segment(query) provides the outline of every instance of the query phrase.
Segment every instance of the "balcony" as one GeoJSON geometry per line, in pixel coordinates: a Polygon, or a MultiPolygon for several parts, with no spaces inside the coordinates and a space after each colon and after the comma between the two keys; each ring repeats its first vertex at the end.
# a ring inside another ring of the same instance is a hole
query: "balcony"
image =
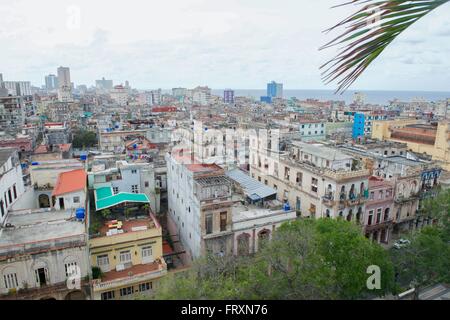
{"type": "Polygon", "coordinates": [[[326,193],[325,196],[322,197],[323,204],[329,207],[333,207],[335,205],[336,201],[334,199],[334,193],[330,192],[328,193],[326,193]]]}
{"type": "Polygon", "coordinates": [[[386,228],[393,224],[393,219],[391,218],[388,219],[371,225],[366,225],[365,228],[365,232],[368,232],[377,230],[386,228]]]}
{"type": "Polygon", "coordinates": [[[135,265],[127,269],[120,271],[111,271],[104,273],[102,279],[98,279],[92,280],[92,288],[94,292],[110,290],[121,287],[135,284],[156,279],[161,277],[167,274],[167,266],[165,261],[162,257],[154,262],[149,264],[143,264],[135,265]]]}

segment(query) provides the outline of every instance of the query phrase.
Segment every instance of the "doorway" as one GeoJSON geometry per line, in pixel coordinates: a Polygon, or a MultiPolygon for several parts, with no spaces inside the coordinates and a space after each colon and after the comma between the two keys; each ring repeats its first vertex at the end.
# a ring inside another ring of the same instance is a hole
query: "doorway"
{"type": "Polygon", "coordinates": [[[40,268],[36,270],[36,271],[38,278],[38,279],[40,286],[45,286],[47,283],[45,268],[40,268]]]}
{"type": "Polygon", "coordinates": [[[59,204],[60,210],[64,210],[65,209],[64,204],[64,198],[59,198],[59,204]]]}

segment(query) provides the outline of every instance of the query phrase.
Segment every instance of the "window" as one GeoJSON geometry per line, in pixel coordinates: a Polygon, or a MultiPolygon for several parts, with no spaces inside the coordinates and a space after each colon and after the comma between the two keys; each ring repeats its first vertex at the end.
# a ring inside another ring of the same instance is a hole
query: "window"
{"type": "Polygon", "coordinates": [[[14,183],[13,188],[14,199],[17,199],[17,195],[16,184],[15,185],[14,183]]]}
{"type": "Polygon", "coordinates": [[[109,266],[109,256],[107,255],[100,255],[98,256],[97,257],[97,265],[100,267],[109,266]]]}
{"type": "Polygon", "coordinates": [[[211,234],[213,231],[213,218],[212,214],[207,214],[205,218],[205,222],[206,234],[211,234]]]}
{"type": "Polygon", "coordinates": [[[119,191],[118,187],[113,187],[113,192],[115,195],[119,193],[119,191]]]}
{"type": "Polygon", "coordinates": [[[114,291],[109,291],[107,292],[103,292],[101,295],[101,299],[104,300],[112,300],[115,298],[115,294],[114,291]]]}
{"type": "Polygon", "coordinates": [[[314,178],[312,178],[311,185],[311,191],[313,192],[317,192],[318,190],[318,179],[314,178]]]}
{"type": "Polygon", "coordinates": [[[121,251],[119,255],[119,259],[121,264],[131,263],[131,251],[129,250],[125,251],[121,251]]]}
{"type": "Polygon", "coordinates": [[[371,210],[370,209],[368,219],[368,223],[367,223],[369,226],[372,225],[374,212],[375,211],[371,210]]]}
{"type": "Polygon", "coordinates": [[[227,212],[221,212],[220,215],[220,230],[221,232],[226,231],[227,221],[227,212]]]}
{"type": "Polygon", "coordinates": [[[147,181],[145,181],[144,185],[147,189],[149,186],[149,182],[147,181]]]}
{"type": "Polygon", "coordinates": [[[141,292],[148,291],[152,289],[152,283],[150,282],[145,283],[139,284],[139,291],[141,292]]]}
{"type": "Polygon", "coordinates": [[[136,174],[138,172],[136,171],[138,170],[135,169],[131,170],[132,175],[133,174],[136,174]]]}
{"type": "Polygon", "coordinates": [[[380,223],[381,222],[382,208],[378,208],[377,211],[377,216],[376,223],[380,223]]]}
{"type": "Polygon", "coordinates": [[[12,195],[11,190],[9,187],[8,192],[9,203],[12,203],[13,199],[12,201],[12,195]]]}
{"type": "Polygon", "coordinates": [[[300,186],[302,185],[303,173],[301,172],[297,172],[296,183],[300,186]]]}
{"type": "Polygon", "coordinates": [[[130,295],[134,293],[134,288],[132,287],[127,287],[125,288],[121,288],[120,291],[120,296],[125,296],[130,295]]]}
{"type": "Polygon", "coordinates": [[[76,196],[78,197],[73,197],[73,203],[80,203],[80,197],[76,196]]]}
{"type": "Polygon", "coordinates": [[[78,274],[78,269],[77,262],[72,262],[70,263],[66,263],[65,266],[65,271],[66,277],[73,276],[78,274]]]}
{"type": "Polygon", "coordinates": [[[153,259],[152,248],[153,247],[150,246],[142,248],[141,254],[142,256],[142,263],[144,264],[153,262],[153,259]]]}
{"type": "Polygon", "coordinates": [[[132,185],[132,193],[139,193],[138,189],[138,185],[132,185]]]}
{"type": "Polygon", "coordinates": [[[6,274],[2,277],[4,277],[4,282],[5,288],[10,289],[17,288],[18,286],[17,274],[15,273],[8,273],[10,274],[6,274]]]}

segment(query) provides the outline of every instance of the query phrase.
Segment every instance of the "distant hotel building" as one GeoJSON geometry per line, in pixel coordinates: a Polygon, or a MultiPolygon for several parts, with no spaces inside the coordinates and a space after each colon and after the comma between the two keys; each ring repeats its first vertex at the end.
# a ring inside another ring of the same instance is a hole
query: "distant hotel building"
{"type": "Polygon", "coordinates": [[[224,89],[224,103],[233,104],[234,102],[234,91],[230,89],[226,89],[225,91],[224,89]]]}
{"type": "Polygon", "coordinates": [[[266,103],[272,103],[273,98],[283,98],[283,84],[272,81],[273,82],[267,84],[267,95],[261,97],[260,101],[266,103]]]}
{"type": "Polygon", "coordinates": [[[276,83],[275,81],[271,81],[273,82],[267,84],[267,95],[268,97],[277,98],[283,98],[283,84],[279,83],[276,83]]]}

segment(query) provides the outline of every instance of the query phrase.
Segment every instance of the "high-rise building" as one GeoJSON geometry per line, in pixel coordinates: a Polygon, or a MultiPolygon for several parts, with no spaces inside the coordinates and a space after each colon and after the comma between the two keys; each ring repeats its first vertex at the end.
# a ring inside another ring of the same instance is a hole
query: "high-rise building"
{"type": "Polygon", "coordinates": [[[73,100],[72,93],[72,84],[70,78],[70,69],[67,67],[60,67],[57,69],[58,79],[58,97],[59,101],[64,102],[68,102],[73,100]]]}
{"type": "Polygon", "coordinates": [[[234,104],[234,91],[230,89],[226,89],[225,91],[224,89],[224,103],[234,104]]]}
{"type": "Polygon", "coordinates": [[[56,76],[57,75],[50,74],[46,76],[45,77],[45,88],[50,91],[52,90],[56,90],[58,87],[58,80],[56,76]]]}
{"type": "Polygon", "coordinates": [[[30,82],[26,81],[4,81],[3,84],[4,88],[8,89],[8,94],[13,96],[17,96],[32,95],[30,82]]]}
{"type": "Polygon", "coordinates": [[[96,80],[96,89],[102,91],[108,91],[113,89],[113,80],[106,80],[104,77],[100,80],[96,80]]]}
{"type": "Polygon", "coordinates": [[[211,89],[208,87],[207,86],[203,87],[199,86],[200,87],[196,87],[193,91],[192,97],[193,103],[198,104],[203,106],[208,105],[209,102],[211,98],[211,89]]]}
{"type": "Polygon", "coordinates": [[[179,99],[184,98],[187,94],[187,89],[185,88],[173,88],[172,90],[172,94],[175,98],[179,99]]]}
{"type": "Polygon", "coordinates": [[[283,96],[283,84],[279,83],[274,82],[276,81],[271,81],[273,82],[267,84],[267,95],[268,97],[277,98],[282,98],[283,96]]]}
{"type": "Polygon", "coordinates": [[[3,81],[3,75],[4,74],[0,73],[0,89],[2,87],[3,81]]]}

